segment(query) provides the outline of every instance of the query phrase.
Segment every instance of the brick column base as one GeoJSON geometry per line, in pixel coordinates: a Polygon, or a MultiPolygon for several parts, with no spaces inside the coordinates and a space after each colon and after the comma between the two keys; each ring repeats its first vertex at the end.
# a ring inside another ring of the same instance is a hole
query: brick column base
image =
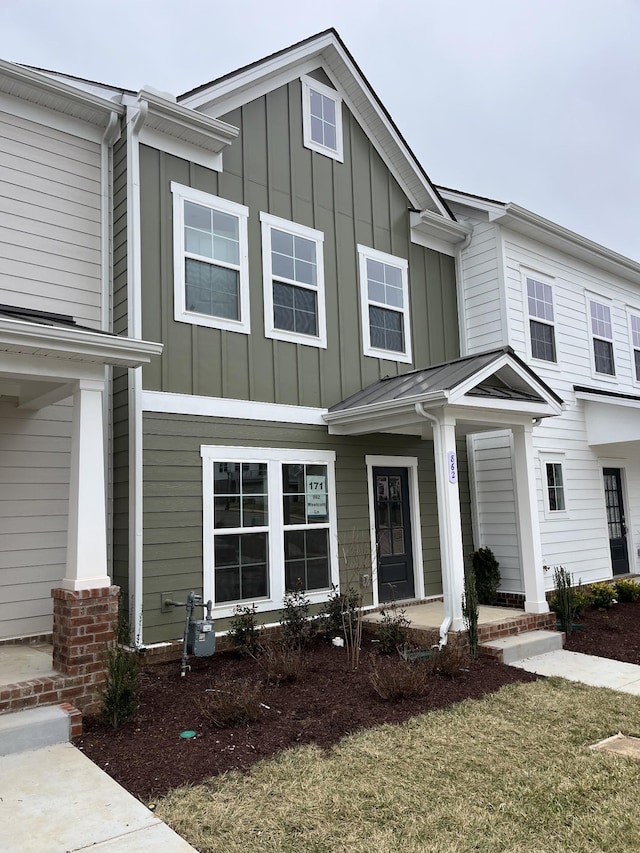
{"type": "Polygon", "coordinates": [[[77,703],[84,712],[86,706],[91,706],[91,711],[95,710],[105,678],[105,648],[114,638],[114,629],[118,616],[119,587],[113,586],[95,589],[75,591],[58,588],[52,589],[53,607],[53,667],[59,674],[75,679],[85,695],[77,703]]]}

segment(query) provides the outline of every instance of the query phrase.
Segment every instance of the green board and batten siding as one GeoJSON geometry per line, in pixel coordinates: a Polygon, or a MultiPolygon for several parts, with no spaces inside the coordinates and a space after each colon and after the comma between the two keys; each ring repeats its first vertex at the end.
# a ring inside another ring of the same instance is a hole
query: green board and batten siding
{"type": "Polygon", "coordinates": [[[165,342],[164,354],[142,370],[145,389],[308,406],[328,407],[382,377],[458,356],[459,349],[454,259],[409,243],[409,201],[350,112],[344,107],[344,164],[303,148],[300,81],[294,81],[225,116],[225,120],[240,128],[240,137],[224,154],[224,172],[218,173],[141,145],[143,293],[142,298],[143,338],[165,342]],[[252,335],[233,333],[174,321],[171,180],[249,206],[249,258],[252,335]],[[323,231],[328,347],[324,349],[267,339],[264,335],[260,215],[262,211],[323,231]],[[408,259],[409,265],[413,366],[363,356],[362,352],[357,243],[408,259]]]}
{"type": "MultiPolygon", "coordinates": [[[[385,435],[354,437],[329,436],[323,427],[147,413],[144,417],[144,590],[143,611],[145,643],[152,643],[179,636],[184,618],[183,611],[162,612],[162,600],[170,593],[179,598],[192,589],[201,592],[203,527],[202,512],[202,460],[199,452],[202,445],[275,447],[309,450],[332,450],[336,452],[336,479],[338,538],[347,548],[355,536],[358,541],[367,541],[369,526],[368,493],[365,460],[367,454],[417,456],[426,595],[438,595],[442,592],[432,443],[412,437],[385,435]]],[[[463,446],[461,446],[460,482],[463,489],[467,488],[463,446]]],[[[465,521],[465,546],[472,545],[469,517],[465,521]]],[[[272,621],[278,615],[272,613],[266,617],[272,621]]]]}

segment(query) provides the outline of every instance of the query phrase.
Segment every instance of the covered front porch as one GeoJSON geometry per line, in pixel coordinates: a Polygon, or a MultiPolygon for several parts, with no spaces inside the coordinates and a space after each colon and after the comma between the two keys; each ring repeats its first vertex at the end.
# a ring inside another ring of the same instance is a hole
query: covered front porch
{"type": "MultiPolygon", "coordinates": [[[[515,482],[515,503],[522,582],[525,595],[524,613],[548,615],[549,610],[544,588],[532,436],[535,427],[543,418],[561,414],[563,401],[508,347],[378,381],[331,408],[325,417],[330,433],[348,435],[391,433],[418,435],[424,440],[433,441],[443,599],[439,630],[442,641],[450,631],[457,632],[464,629],[462,614],[465,558],[463,546],[456,440],[479,432],[510,429],[513,442],[515,482]]],[[[375,495],[371,502],[371,552],[374,556],[373,589],[377,586],[377,574],[380,563],[379,532],[376,528],[375,495]]],[[[434,607],[429,618],[436,618],[434,607]]],[[[475,541],[475,548],[485,543],[475,541]]]]}

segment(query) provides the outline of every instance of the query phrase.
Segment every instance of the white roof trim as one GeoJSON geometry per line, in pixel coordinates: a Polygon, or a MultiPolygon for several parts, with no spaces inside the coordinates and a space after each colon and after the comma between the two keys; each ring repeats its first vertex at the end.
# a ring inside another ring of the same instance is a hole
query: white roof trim
{"type": "Polygon", "coordinates": [[[163,348],[162,344],[90,331],[85,329],[66,328],[5,318],[0,318],[0,352],[7,352],[123,366],[124,367],[137,367],[150,362],[152,357],[160,354],[163,348]]]}
{"type": "Polygon", "coordinates": [[[239,136],[239,129],[227,123],[200,113],[181,105],[148,89],[142,89],[138,94],[138,103],[147,105],[144,127],[207,150],[213,153],[219,153],[239,136]]]}
{"type": "Polygon", "coordinates": [[[416,209],[431,211],[453,222],[451,215],[422,171],[420,165],[375,97],[371,88],[337,38],[332,32],[328,32],[237,72],[179,101],[186,106],[218,117],[265,92],[291,81],[321,66],[343,97],[345,103],[358,120],[367,135],[404,190],[416,209]]]}

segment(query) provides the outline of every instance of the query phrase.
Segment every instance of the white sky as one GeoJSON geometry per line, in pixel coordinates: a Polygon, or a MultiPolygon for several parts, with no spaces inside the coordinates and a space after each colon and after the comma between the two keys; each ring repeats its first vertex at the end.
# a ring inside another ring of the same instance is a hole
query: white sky
{"type": "Polygon", "coordinates": [[[148,84],[177,95],[333,25],[431,178],[436,183],[522,205],[615,250],[640,261],[640,0],[323,0],[316,4],[299,0],[0,0],[0,58],[136,89],[148,84]]]}

